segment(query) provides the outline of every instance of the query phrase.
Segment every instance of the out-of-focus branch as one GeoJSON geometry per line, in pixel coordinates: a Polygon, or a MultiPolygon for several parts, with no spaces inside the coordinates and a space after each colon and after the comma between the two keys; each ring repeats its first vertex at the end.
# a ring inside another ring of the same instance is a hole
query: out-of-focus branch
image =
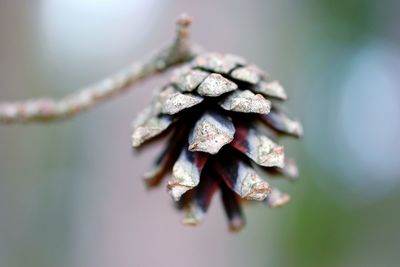
{"type": "Polygon", "coordinates": [[[0,123],[13,123],[36,122],[41,121],[43,122],[59,120],[72,117],[97,105],[132,87],[132,85],[144,79],[166,70],[175,65],[189,60],[193,58],[195,54],[195,50],[189,40],[189,27],[191,23],[191,18],[186,15],[181,15],[177,22],[177,30],[175,40],[168,46],[158,51],[152,56],[142,61],[133,63],[128,67],[113,75],[95,84],[82,89],[77,92],[58,100],[47,98],[31,99],[31,100],[12,102],[0,102],[0,123]]]}

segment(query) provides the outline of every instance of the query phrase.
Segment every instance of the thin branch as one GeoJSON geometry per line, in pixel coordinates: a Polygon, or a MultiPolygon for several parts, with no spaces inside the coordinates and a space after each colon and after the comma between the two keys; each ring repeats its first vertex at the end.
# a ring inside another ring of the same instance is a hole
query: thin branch
{"type": "Polygon", "coordinates": [[[144,79],[166,70],[175,65],[192,59],[195,54],[193,47],[190,43],[189,38],[189,27],[191,23],[191,18],[185,15],[181,15],[177,22],[177,30],[175,39],[170,45],[155,53],[152,57],[140,62],[134,62],[130,66],[111,76],[91,86],[82,89],[74,94],[68,95],[61,99],[57,100],[46,98],[33,99],[24,101],[10,102],[0,102],[0,123],[8,123],[43,122],[59,120],[72,117],[90,109],[97,105],[110,99],[116,95],[129,89],[136,83],[144,79]]]}

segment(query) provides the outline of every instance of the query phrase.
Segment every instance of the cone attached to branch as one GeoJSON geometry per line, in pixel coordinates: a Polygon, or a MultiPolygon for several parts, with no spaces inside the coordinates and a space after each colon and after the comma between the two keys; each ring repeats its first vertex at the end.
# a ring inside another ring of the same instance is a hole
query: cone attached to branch
{"type": "Polygon", "coordinates": [[[158,91],[151,104],[135,121],[132,137],[132,145],[136,148],[159,136],[170,135],[166,147],[156,161],[152,170],[145,174],[147,185],[152,186],[158,185],[162,178],[172,172],[172,177],[167,183],[168,191],[174,200],[178,202],[177,207],[185,211],[184,224],[195,225],[203,221],[214,194],[219,190],[222,198],[222,202],[232,231],[239,231],[245,223],[241,207],[242,199],[263,202],[272,208],[282,206],[290,200],[289,195],[282,193],[264,180],[261,174],[286,176],[292,181],[298,174],[294,160],[285,160],[283,147],[277,143],[279,137],[283,136],[300,137],[303,133],[301,124],[284,113],[279,106],[287,98],[287,94],[279,82],[272,80],[257,66],[248,63],[241,57],[229,54],[206,53],[196,57],[192,62],[175,70],[169,83],[158,91]],[[256,170],[265,170],[259,174],[256,170]],[[254,168],[255,164],[261,168],[254,168]]]}

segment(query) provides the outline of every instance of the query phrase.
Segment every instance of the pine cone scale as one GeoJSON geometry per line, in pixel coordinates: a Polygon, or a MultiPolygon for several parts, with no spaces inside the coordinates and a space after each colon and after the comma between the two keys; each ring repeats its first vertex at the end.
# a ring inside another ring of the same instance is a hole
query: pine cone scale
{"type": "Polygon", "coordinates": [[[285,160],[284,148],[276,143],[279,137],[285,135],[297,137],[302,136],[302,128],[300,123],[292,119],[283,112],[276,101],[285,101],[288,95],[278,81],[269,81],[268,75],[255,65],[249,64],[242,58],[231,54],[206,53],[196,57],[192,62],[174,71],[169,83],[156,94],[150,108],[146,109],[135,122],[132,137],[132,146],[137,147],[157,137],[172,131],[168,144],[150,171],[145,174],[146,182],[149,186],[156,186],[167,173],[172,171],[172,177],[168,182],[167,188],[179,208],[185,211],[184,224],[197,225],[203,221],[215,193],[220,189],[223,205],[228,219],[230,231],[239,231],[245,224],[240,202],[251,200],[263,202],[270,207],[279,207],[289,202],[289,195],[282,193],[263,179],[257,170],[262,171],[272,177],[279,175],[287,176],[289,180],[294,180],[298,173],[296,164],[291,160],[285,160]]]}

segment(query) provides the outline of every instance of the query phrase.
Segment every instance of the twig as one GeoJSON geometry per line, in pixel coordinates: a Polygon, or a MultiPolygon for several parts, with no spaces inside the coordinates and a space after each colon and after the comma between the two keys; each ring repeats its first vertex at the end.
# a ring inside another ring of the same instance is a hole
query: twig
{"type": "Polygon", "coordinates": [[[0,102],[0,123],[8,123],[43,122],[59,120],[72,117],[90,109],[99,104],[130,88],[134,84],[144,79],[166,70],[175,65],[192,59],[195,54],[193,47],[189,41],[189,27],[191,23],[191,18],[185,15],[181,15],[177,22],[177,30],[175,39],[172,44],[157,52],[151,57],[141,62],[134,62],[130,66],[111,76],[91,86],[82,89],[74,94],[68,95],[61,99],[57,100],[46,98],[33,99],[24,101],[10,102],[0,102]]]}

